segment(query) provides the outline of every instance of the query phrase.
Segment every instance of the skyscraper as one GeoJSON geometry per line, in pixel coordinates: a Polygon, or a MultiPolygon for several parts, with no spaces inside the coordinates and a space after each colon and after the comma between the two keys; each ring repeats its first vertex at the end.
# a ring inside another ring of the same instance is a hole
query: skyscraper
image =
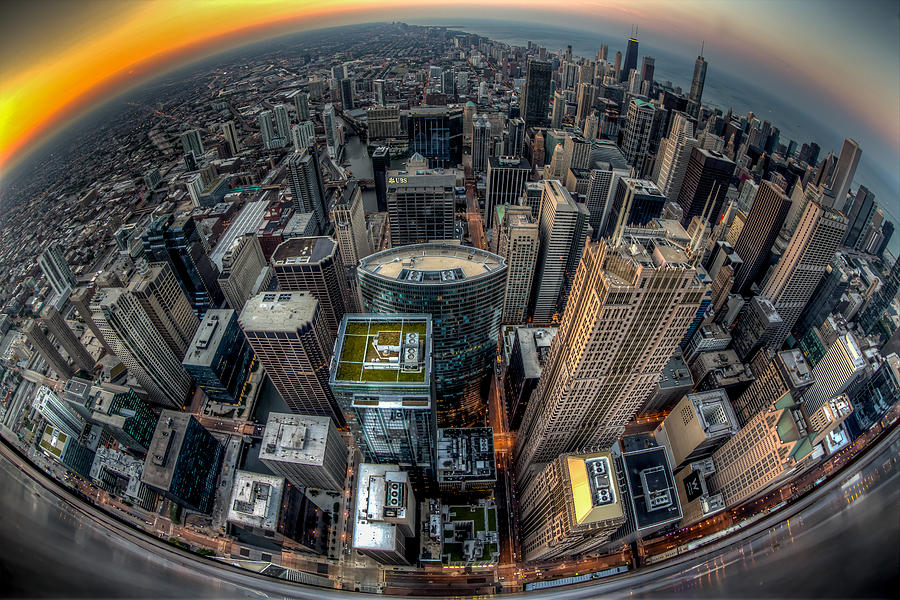
{"type": "Polygon", "coordinates": [[[290,118],[288,105],[280,104],[275,106],[274,111],[274,115],[277,133],[278,137],[281,141],[281,146],[284,147],[291,138],[290,131],[291,122],[290,118]]]}
{"type": "Polygon", "coordinates": [[[670,118],[671,127],[669,135],[661,141],[657,155],[654,171],[654,180],[659,189],[670,201],[674,201],[678,198],[692,152],[693,148],[697,146],[697,141],[694,135],[694,124],[686,114],[681,112],[674,112],[670,118]]]}
{"type": "Polygon", "coordinates": [[[377,207],[379,212],[387,211],[387,172],[390,167],[390,158],[388,146],[380,146],[372,152],[373,175],[376,193],[377,207]]]}
{"type": "Polygon", "coordinates": [[[352,79],[347,78],[339,79],[340,97],[343,111],[348,111],[355,108],[353,96],[354,90],[354,83],[352,79]]]}
{"type": "Polygon", "coordinates": [[[366,228],[361,189],[356,181],[351,180],[345,188],[339,199],[336,200],[331,212],[331,220],[334,226],[334,236],[337,242],[345,268],[354,270],[359,260],[372,253],[369,239],[366,228]]]}
{"type": "Polygon", "coordinates": [[[741,425],[745,426],[754,416],[768,408],[786,393],[790,392],[794,397],[799,398],[801,391],[813,384],[812,367],[806,360],[799,349],[781,351],[773,355],[767,351],[752,360],[753,362],[770,357],[765,368],[757,371],[757,376],[753,383],[734,400],[733,407],[741,425]]]}
{"type": "Polygon", "coordinates": [[[298,122],[308,121],[310,119],[309,104],[309,93],[299,92],[293,96],[295,110],[298,122]]]}
{"type": "Polygon", "coordinates": [[[235,156],[241,149],[241,144],[235,126],[234,121],[228,121],[221,124],[223,135],[227,143],[232,156],[235,156]]]}
{"type": "Polygon", "coordinates": [[[271,110],[266,110],[259,113],[259,121],[260,131],[264,150],[270,150],[282,147],[282,140],[279,138],[273,121],[274,115],[271,110]]]}
{"type": "Polygon", "coordinates": [[[137,272],[129,283],[128,288],[162,337],[166,345],[176,357],[183,357],[199,325],[199,320],[193,311],[187,298],[180,287],[167,263],[155,263],[151,265],[142,264],[137,272]]]}
{"type": "Polygon", "coordinates": [[[543,187],[540,212],[540,246],[535,279],[532,313],[535,323],[549,323],[557,313],[561,313],[560,306],[566,303],[566,296],[576,269],[581,258],[589,228],[589,212],[585,206],[574,201],[569,193],[558,180],[543,181],[543,187]]]}
{"type": "Polygon", "coordinates": [[[74,275],[68,265],[58,243],[51,243],[42,253],[38,259],[38,264],[54,292],[58,296],[63,296],[70,293],[77,283],[74,275]]]}
{"type": "Polygon", "coordinates": [[[622,142],[622,150],[628,163],[634,167],[638,175],[640,175],[648,153],[651,129],[656,110],[652,103],[634,97],[629,103],[627,115],[627,123],[622,142]]]}
{"type": "Polygon", "coordinates": [[[385,106],[385,81],[382,79],[378,79],[373,82],[373,86],[375,95],[375,101],[376,105],[381,106],[385,106]]]}
{"type": "Polygon", "coordinates": [[[69,378],[73,375],[73,371],[69,366],[67,362],[62,356],[40,327],[39,320],[35,319],[30,321],[24,328],[24,332],[30,344],[40,355],[52,370],[56,373],[58,378],[63,380],[69,378]]]}
{"type": "Polygon", "coordinates": [[[453,168],[462,162],[462,139],[463,135],[462,110],[454,107],[414,107],[409,110],[407,127],[410,153],[419,153],[428,161],[429,168],[453,168]]]}
{"type": "Polygon", "coordinates": [[[319,301],[309,292],[264,292],[248,300],[239,316],[239,323],[251,347],[278,392],[293,412],[330,417],[339,427],[345,424],[342,410],[334,398],[328,383],[329,375],[328,364],[333,348],[334,337],[325,326],[319,301]]]}
{"type": "Polygon", "coordinates": [[[539,227],[532,215],[529,207],[501,206],[497,211],[496,218],[502,222],[498,232],[499,238],[497,245],[498,253],[505,261],[508,267],[508,272],[503,311],[503,323],[521,323],[525,320],[531,293],[539,247],[539,227]]]}
{"type": "Polygon", "coordinates": [[[53,334],[57,342],[66,353],[77,368],[90,372],[94,368],[95,362],[79,339],[69,327],[57,309],[51,305],[46,305],[41,312],[41,320],[47,327],[49,333],[53,334]]]}
{"type": "Polygon", "coordinates": [[[583,254],[559,330],[553,342],[537,388],[528,404],[514,449],[520,483],[525,483],[538,465],[552,460],[564,452],[608,448],[623,431],[626,423],[655,389],[662,372],[694,318],[708,286],[702,284],[684,252],[663,239],[654,238],[611,247],[604,241],[588,245],[583,254]]]}
{"type": "Polygon", "coordinates": [[[343,490],[348,470],[348,448],[329,416],[323,416],[270,412],[268,418],[259,453],[260,460],[273,472],[285,478],[297,487],[338,491],[343,490]]]}
{"type": "MultiPolygon", "coordinates": [[[[446,240],[455,239],[455,199],[456,171],[452,169],[425,169],[408,166],[406,171],[387,171],[386,178],[387,209],[390,223],[391,245],[395,247],[438,240],[446,240]]],[[[415,163],[417,158],[423,160],[422,155],[413,155],[408,165],[415,163]]]]}
{"type": "Polygon", "coordinates": [[[528,60],[521,111],[526,127],[545,125],[547,121],[547,114],[551,91],[551,63],[532,58],[528,60]]]}
{"type": "Polygon", "coordinates": [[[750,288],[751,284],[755,282],[760,272],[767,263],[770,251],[781,230],[791,202],[776,185],[769,181],[761,181],[746,221],[735,244],[734,249],[744,262],[735,276],[734,291],[746,295],[750,288]]]}
{"type": "Polygon", "coordinates": [[[390,314],[399,313],[430,314],[433,322],[433,365],[438,403],[439,426],[463,426],[482,423],[485,415],[482,387],[493,367],[502,313],[507,267],[501,257],[480,249],[464,247],[451,243],[409,245],[379,252],[362,259],[357,271],[364,308],[367,312],[390,314]]]}
{"type": "Polygon", "coordinates": [[[566,104],[565,99],[566,95],[566,91],[562,89],[558,89],[553,94],[553,101],[551,113],[550,126],[551,129],[560,129],[565,118],[566,110],[566,104]]]}
{"type": "Polygon", "coordinates": [[[157,405],[179,409],[184,405],[192,386],[192,380],[181,364],[181,356],[174,353],[135,294],[124,288],[105,288],[98,291],[91,304],[92,313],[104,337],[116,355],[149,396],[150,401],[157,405]]]}
{"type": "Polygon", "coordinates": [[[299,237],[286,240],[277,247],[271,258],[271,266],[278,283],[278,290],[285,292],[306,291],[316,298],[320,303],[318,311],[323,324],[333,338],[336,334],[343,315],[349,312],[356,312],[357,303],[348,286],[344,265],[336,242],[330,237],[299,237]]]}
{"type": "Polygon", "coordinates": [[[867,362],[857,343],[855,336],[851,333],[847,333],[838,337],[828,348],[824,356],[815,366],[812,371],[813,383],[802,392],[801,400],[806,414],[812,415],[826,402],[842,393],[859,377],[864,375],[867,362]]]}
{"type": "Polygon", "coordinates": [[[678,402],[654,432],[654,436],[660,444],[665,446],[669,449],[674,471],[678,472],[689,463],[709,457],[712,453],[738,431],[740,427],[725,390],[716,389],[707,391],[688,393],[678,402]]]}
{"type": "Polygon", "coordinates": [[[156,217],[142,236],[144,256],[148,262],[167,262],[198,317],[202,317],[207,308],[218,306],[222,299],[222,295],[217,283],[218,271],[208,256],[204,242],[193,218],[188,214],[183,214],[176,217],[172,212],[156,217]]]}
{"type": "Polygon", "coordinates": [[[667,199],[653,182],[644,179],[626,178],[618,178],[612,197],[611,207],[604,236],[613,239],[612,244],[617,244],[627,226],[646,226],[653,219],[661,216],[667,199]]]}
{"type": "Polygon", "coordinates": [[[94,320],[90,310],[90,303],[95,292],[95,288],[92,284],[84,287],[80,287],[75,290],[70,297],[70,302],[75,308],[80,318],[91,331],[97,340],[104,348],[107,352],[111,354],[112,350],[107,344],[101,333],[99,328],[94,320]]]}
{"type": "Polygon", "coordinates": [[[833,197],[835,204],[830,207],[840,210],[843,209],[851,185],[861,156],[862,152],[857,142],[849,138],[844,140],[840,154],[828,186],[834,193],[833,197]]]}
{"type": "Polygon", "coordinates": [[[847,219],[840,213],[813,201],[807,204],[796,230],[782,256],[763,287],[762,294],[771,300],[782,319],[782,327],[772,339],[771,347],[776,350],[785,341],[819,282],[842,238],[847,226],[847,219]]]}
{"type": "Polygon", "coordinates": [[[340,126],[333,104],[329,103],[325,105],[323,112],[323,119],[326,138],[326,145],[328,153],[331,158],[335,158],[338,156],[341,144],[340,134],[339,130],[340,126]]]}
{"type": "Polygon", "coordinates": [[[655,66],[655,58],[648,56],[643,56],[642,63],[640,75],[641,81],[645,81],[652,82],[654,74],[655,66]]]}
{"type": "Polygon", "coordinates": [[[694,216],[705,218],[708,223],[716,223],[735,168],[735,163],[721,153],[696,147],[692,150],[677,201],[682,210],[681,224],[686,228],[694,216]]]}
{"type": "Polygon", "coordinates": [[[172,501],[197,512],[211,513],[215,499],[216,485],[225,449],[199,422],[193,415],[163,410],[152,439],[141,477],[141,481],[172,501]]]}
{"type": "Polygon", "coordinates": [[[639,45],[638,40],[634,37],[627,38],[627,46],[621,73],[619,77],[620,82],[626,81],[632,69],[637,69],[638,47],[639,45]]]}
{"type": "Polygon", "coordinates": [[[518,204],[532,168],[527,159],[510,156],[501,156],[499,157],[489,157],[487,167],[487,178],[485,200],[485,227],[489,229],[493,226],[494,214],[497,206],[518,204]]]}
{"type": "Polygon", "coordinates": [[[898,289],[900,289],[900,257],[894,263],[889,274],[882,283],[881,287],[875,294],[858,318],[859,325],[863,332],[870,333],[874,330],[876,325],[885,315],[888,307],[897,295],[898,289]]]}
{"type": "Polygon", "coordinates": [[[867,228],[877,207],[875,200],[875,195],[866,188],[867,187],[860,185],[857,191],[852,205],[850,209],[847,213],[849,225],[844,238],[843,244],[848,247],[859,249],[867,228]]]}
{"type": "Polygon", "coordinates": [[[692,116],[696,118],[699,114],[699,110],[702,104],[702,98],[706,74],[708,65],[702,54],[696,58],[689,97],[688,112],[692,116]]]}
{"type": "Polygon", "coordinates": [[[194,129],[183,132],[180,136],[180,140],[185,154],[193,153],[196,157],[200,157],[204,152],[204,147],[202,143],[200,132],[195,129],[194,129]]]}
{"type": "Polygon", "coordinates": [[[240,311],[243,307],[245,301],[251,296],[257,281],[266,264],[258,238],[251,233],[241,236],[234,240],[231,247],[226,251],[221,260],[222,269],[218,279],[218,283],[228,305],[236,311],[240,311]]]}
{"type": "Polygon", "coordinates": [[[291,140],[293,144],[295,152],[307,148],[314,148],[316,143],[316,138],[314,124],[310,121],[305,121],[291,127],[291,140]]]}
{"type": "Polygon", "coordinates": [[[473,125],[472,158],[472,167],[475,172],[484,172],[487,168],[488,158],[490,157],[491,133],[491,125],[485,115],[477,115],[474,120],[473,125]]]}
{"type": "Polygon", "coordinates": [[[299,152],[295,152],[288,160],[288,175],[295,211],[303,213],[314,213],[318,224],[317,229],[321,234],[326,231],[328,222],[325,204],[325,192],[318,163],[318,156],[314,148],[302,148],[299,152]]]}
{"type": "Polygon", "coordinates": [[[211,309],[204,317],[184,357],[182,364],[208,398],[216,402],[232,404],[239,404],[247,399],[245,385],[248,381],[253,354],[245,338],[238,325],[236,313],[231,309],[211,309]]]}

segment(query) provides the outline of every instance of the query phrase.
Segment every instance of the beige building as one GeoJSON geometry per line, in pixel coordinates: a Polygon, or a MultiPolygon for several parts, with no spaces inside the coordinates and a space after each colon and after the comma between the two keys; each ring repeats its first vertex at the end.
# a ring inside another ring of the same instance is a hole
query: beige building
{"type": "Polygon", "coordinates": [[[239,324],[256,356],[279,393],[293,412],[331,417],[339,427],[345,424],[342,412],[332,394],[329,384],[329,363],[334,344],[334,337],[327,329],[319,301],[310,292],[265,292],[248,299],[239,317],[239,324]]]}
{"type": "Polygon", "coordinates": [[[245,302],[252,294],[262,271],[267,265],[258,238],[252,234],[248,234],[235,239],[231,247],[227,250],[222,258],[222,267],[218,282],[228,304],[233,309],[239,313],[245,302]]]}
{"type": "Polygon", "coordinates": [[[626,424],[655,389],[662,372],[694,318],[708,286],[702,282],[682,251],[662,238],[639,241],[633,238],[617,247],[609,247],[605,241],[588,245],[581,260],[559,331],[551,345],[550,356],[524,416],[515,447],[520,482],[527,481],[529,473],[565,452],[607,449],[622,433],[626,424]]]}
{"type": "Polygon", "coordinates": [[[379,106],[366,109],[366,119],[368,139],[375,140],[393,138],[400,136],[401,129],[400,114],[399,108],[395,106],[389,106],[387,107],[379,106]]]}
{"type": "Polygon", "coordinates": [[[200,322],[168,263],[152,263],[145,268],[141,267],[128,286],[129,291],[136,299],[159,332],[172,353],[179,357],[184,357],[199,326],[200,322]]]}
{"type": "Polygon", "coordinates": [[[361,190],[357,182],[351,180],[345,189],[340,200],[336,202],[331,211],[331,219],[335,229],[334,233],[344,266],[350,268],[355,268],[361,258],[368,256],[372,251],[366,229],[365,213],[363,207],[361,190]]]}
{"type": "Polygon", "coordinates": [[[622,493],[619,488],[612,456],[608,451],[588,454],[569,454],[557,457],[531,480],[520,495],[520,533],[525,562],[562,558],[596,549],[605,544],[614,532],[626,522],[622,493]]]}
{"type": "Polygon", "coordinates": [[[48,331],[53,335],[60,346],[68,355],[71,360],[78,369],[90,371],[94,368],[95,363],[85,347],[67,324],[65,320],[56,308],[48,304],[41,312],[41,319],[47,327],[48,331]]]}
{"type": "Polygon", "coordinates": [[[356,496],[352,514],[352,545],[355,550],[383,564],[408,565],[407,544],[416,534],[416,500],[407,474],[396,465],[361,463],[358,468],[356,496]]]}
{"type": "Polygon", "coordinates": [[[506,287],[502,319],[503,323],[521,323],[525,321],[529,303],[539,247],[539,229],[529,207],[505,206],[497,206],[497,219],[500,225],[497,231],[498,254],[504,258],[508,267],[506,287]]]}
{"type": "Polygon", "coordinates": [[[656,440],[668,449],[674,472],[677,472],[689,463],[708,457],[720,446],[740,429],[725,390],[717,389],[706,391],[686,394],[675,406],[655,432],[656,440]]]}

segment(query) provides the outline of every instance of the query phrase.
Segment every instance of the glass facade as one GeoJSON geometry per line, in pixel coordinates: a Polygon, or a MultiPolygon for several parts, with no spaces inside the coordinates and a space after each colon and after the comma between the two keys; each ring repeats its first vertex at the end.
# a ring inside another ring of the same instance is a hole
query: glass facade
{"type": "MultiPolygon", "coordinates": [[[[126,417],[121,427],[126,439],[133,440],[133,444],[139,445],[142,451],[149,447],[158,418],[149,407],[133,390],[129,389],[129,391],[115,395],[110,405],[109,414],[126,417]]],[[[127,446],[131,447],[132,443],[120,439],[127,446]]],[[[119,438],[114,430],[113,436],[119,438]]]]}
{"type": "Polygon", "coordinates": [[[193,510],[206,513],[211,511],[215,497],[215,489],[224,451],[223,446],[194,418],[189,418],[167,495],[176,499],[180,503],[193,510]]]}
{"type": "Polygon", "coordinates": [[[438,110],[425,108],[418,111],[414,109],[409,113],[408,122],[409,150],[411,154],[418,152],[427,159],[429,168],[453,168],[462,162],[462,112],[458,109],[444,109],[438,110]]]}

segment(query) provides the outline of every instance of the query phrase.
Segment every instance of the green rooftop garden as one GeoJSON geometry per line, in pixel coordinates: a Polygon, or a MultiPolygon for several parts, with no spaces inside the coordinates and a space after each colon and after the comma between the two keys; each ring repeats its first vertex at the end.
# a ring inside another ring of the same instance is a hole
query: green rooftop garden
{"type": "Polygon", "coordinates": [[[368,322],[350,321],[346,324],[335,379],[339,381],[359,382],[408,383],[420,383],[425,381],[425,372],[402,372],[397,363],[389,364],[387,358],[396,357],[396,353],[380,356],[374,344],[377,335],[379,345],[399,346],[407,333],[417,333],[421,336],[426,335],[426,323],[416,322],[405,322],[401,320],[385,320],[368,322]],[[362,364],[383,362],[387,368],[365,368],[362,364]]]}

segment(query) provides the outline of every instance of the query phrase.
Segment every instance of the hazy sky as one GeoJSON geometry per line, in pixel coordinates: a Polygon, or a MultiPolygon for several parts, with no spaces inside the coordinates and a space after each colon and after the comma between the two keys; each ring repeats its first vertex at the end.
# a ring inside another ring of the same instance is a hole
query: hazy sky
{"type": "Polygon", "coordinates": [[[513,18],[518,21],[609,31],[619,26],[624,37],[636,23],[642,41],[680,55],[696,55],[701,39],[706,41],[705,55],[712,68],[723,69],[802,109],[843,136],[859,140],[866,159],[876,161],[881,171],[895,183],[900,170],[900,4],[894,0],[845,2],[840,0],[682,0],[677,2],[584,0],[549,2],[545,0],[459,0],[455,2],[348,0],[303,1],[173,0],[5,0],[0,21],[0,173],[17,164],[49,136],[102,101],[132,85],[202,57],[275,35],[332,25],[372,21],[452,19],[464,14],[469,18],[513,18]]]}

